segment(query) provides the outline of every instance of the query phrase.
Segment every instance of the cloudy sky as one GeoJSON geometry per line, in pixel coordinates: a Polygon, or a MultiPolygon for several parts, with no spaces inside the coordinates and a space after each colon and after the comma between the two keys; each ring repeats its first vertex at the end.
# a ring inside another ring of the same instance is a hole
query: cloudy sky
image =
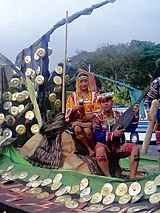
{"type": "MultiPolygon", "coordinates": [[[[160,0],[117,0],[113,3],[110,3],[98,9],[94,10],[92,14],[87,16],[82,16],[71,23],[68,27],[68,57],[75,55],[77,51],[84,50],[93,51],[104,44],[110,43],[115,44],[123,42],[129,42],[133,39],[151,41],[156,43],[160,43],[160,29],[159,25],[160,15],[160,0]]],[[[25,0],[0,0],[0,6],[1,10],[0,15],[0,52],[6,56],[12,61],[14,62],[17,54],[24,48],[28,47],[45,33],[57,22],[64,18],[67,9],[69,13],[69,16],[74,13],[92,5],[100,2],[104,0],[25,0]]],[[[64,60],[64,42],[65,30],[64,26],[55,31],[52,35],[50,45],[53,49],[53,53],[50,60],[53,65],[64,60]]]]}

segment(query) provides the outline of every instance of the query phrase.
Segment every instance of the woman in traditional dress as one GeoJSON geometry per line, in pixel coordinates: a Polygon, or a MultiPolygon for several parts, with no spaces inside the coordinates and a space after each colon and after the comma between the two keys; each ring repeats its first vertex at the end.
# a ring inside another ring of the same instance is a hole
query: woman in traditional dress
{"type": "Polygon", "coordinates": [[[76,91],[70,94],[68,97],[66,105],[66,121],[71,122],[71,126],[74,131],[74,136],[75,140],[79,141],[82,145],[86,147],[88,152],[89,156],[93,156],[94,155],[94,151],[93,151],[95,143],[92,134],[91,126],[92,124],[93,112],[96,108],[96,101],[97,93],[92,91],[91,90],[91,84],[88,73],[83,71],[78,74],[76,81],[76,91]]]}

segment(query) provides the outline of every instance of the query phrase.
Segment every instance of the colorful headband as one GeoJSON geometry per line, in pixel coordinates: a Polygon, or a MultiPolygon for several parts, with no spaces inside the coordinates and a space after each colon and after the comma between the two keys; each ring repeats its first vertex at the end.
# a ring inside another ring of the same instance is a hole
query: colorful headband
{"type": "Polygon", "coordinates": [[[88,79],[90,77],[86,74],[88,73],[81,72],[77,75],[77,79],[88,79]]]}
{"type": "Polygon", "coordinates": [[[99,101],[103,99],[109,98],[113,98],[114,94],[114,92],[106,92],[108,93],[103,93],[97,96],[97,101],[99,101]]]}

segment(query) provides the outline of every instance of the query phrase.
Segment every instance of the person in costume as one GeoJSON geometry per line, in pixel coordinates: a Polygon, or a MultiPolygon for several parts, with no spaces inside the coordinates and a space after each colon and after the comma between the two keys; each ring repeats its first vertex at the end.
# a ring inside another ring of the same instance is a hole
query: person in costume
{"type": "Polygon", "coordinates": [[[138,167],[139,159],[139,150],[137,146],[135,144],[131,143],[125,143],[124,131],[133,131],[135,130],[138,124],[139,118],[139,106],[135,105],[133,108],[135,115],[132,121],[126,130],[122,129],[120,128],[122,127],[117,127],[114,131],[112,130],[114,125],[119,118],[120,117],[120,113],[116,111],[113,111],[112,107],[113,105],[113,93],[105,93],[103,94],[102,94],[97,97],[97,101],[101,107],[101,111],[98,111],[95,115],[93,119],[93,134],[96,141],[95,149],[96,157],[97,162],[103,173],[107,176],[111,176],[110,170],[109,167],[109,160],[110,158],[114,159],[118,159],[117,161],[119,166],[119,159],[123,157],[129,157],[130,176],[130,179],[134,179],[136,175],[138,167]]]}
{"type": "MultiPolygon", "coordinates": [[[[159,101],[160,99],[160,93],[159,95],[160,87],[160,77],[158,77],[153,81],[152,81],[151,85],[146,97],[145,104],[147,113],[147,117],[150,122],[152,118],[151,117],[150,111],[151,105],[153,100],[156,99],[159,101]]],[[[160,151],[160,107],[158,107],[157,112],[155,124],[155,131],[156,139],[157,149],[159,153],[160,151]]]]}
{"type": "MultiPolygon", "coordinates": [[[[151,82],[149,90],[146,96],[145,105],[146,110],[147,114],[147,117],[149,121],[152,121],[152,115],[150,114],[150,110],[152,102],[152,101],[156,99],[160,102],[160,58],[158,58],[155,62],[155,68],[153,78],[152,82],[151,82]]],[[[157,110],[155,125],[154,127],[155,131],[156,138],[157,150],[160,154],[160,105],[157,110]]]]}
{"type": "Polygon", "coordinates": [[[94,154],[94,150],[93,152],[94,146],[94,141],[91,128],[92,124],[93,112],[94,111],[96,107],[96,103],[97,93],[92,91],[91,92],[91,88],[89,76],[87,72],[86,72],[81,71],[77,76],[76,81],[76,91],[70,94],[68,97],[66,105],[66,121],[71,123],[71,126],[74,131],[74,135],[75,141],[77,140],[83,145],[87,148],[89,156],[93,156],[94,154]]]}

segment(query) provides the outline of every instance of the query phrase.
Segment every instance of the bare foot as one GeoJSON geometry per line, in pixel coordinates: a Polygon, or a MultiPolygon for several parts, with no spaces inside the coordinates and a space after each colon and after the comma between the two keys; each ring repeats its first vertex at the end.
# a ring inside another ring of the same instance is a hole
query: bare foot
{"type": "Polygon", "coordinates": [[[136,176],[141,177],[145,176],[145,172],[137,171],[136,176]]]}

